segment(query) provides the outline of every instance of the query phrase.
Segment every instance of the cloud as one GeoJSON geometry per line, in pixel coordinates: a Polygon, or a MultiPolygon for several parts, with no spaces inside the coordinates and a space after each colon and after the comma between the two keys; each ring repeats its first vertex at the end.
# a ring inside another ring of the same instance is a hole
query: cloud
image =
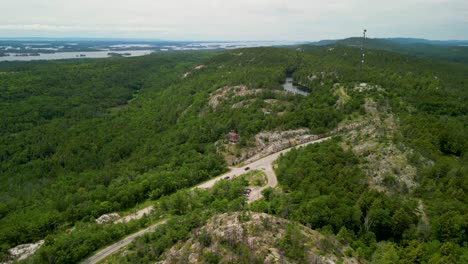
{"type": "Polygon", "coordinates": [[[0,16],[0,37],[34,34],[38,35],[59,36],[89,35],[105,37],[109,36],[158,37],[163,34],[165,38],[173,39],[228,40],[315,40],[327,38],[339,38],[359,35],[363,28],[369,28],[369,35],[375,37],[398,36],[426,37],[435,39],[458,38],[468,39],[468,1],[464,0],[329,0],[202,0],[195,1],[191,0],[79,0],[22,0],[2,2],[2,10],[9,10],[0,16]]]}
{"type": "Polygon", "coordinates": [[[9,24],[5,25],[0,25],[0,30],[42,30],[61,31],[80,30],[86,30],[86,28],[75,26],[61,26],[53,25],[33,24],[9,24]]]}
{"type": "Polygon", "coordinates": [[[87,26],[78,26],[56,25],[34,24],[9,24],[5,25],[0,25],[0,30],[21,31],[60,31],[64,32],[77,31],[90,31],[113,32],[127,31],[136,32],[166,32],[170,30],[168,28],[154,27],[142,26],[144,27],[109,27],[87,26]]]}

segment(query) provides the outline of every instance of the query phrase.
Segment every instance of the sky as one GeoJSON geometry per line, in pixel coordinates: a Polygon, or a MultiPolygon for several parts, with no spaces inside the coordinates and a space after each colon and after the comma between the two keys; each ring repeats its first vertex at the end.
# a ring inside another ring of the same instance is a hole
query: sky
{"type": "Polygon", "coordinates": [[[229,41],[264,40],[311,41],[326,39],[335,39],[359,36],[364,28],[368,30],[369,37],[412,37],[443,40],[450,39],[468,39],[468,0],[375,0],[371,1],[359,0],[254,0],[172,0],[168,1],[156,0],[0,0],[0,38],[10,37],[81,38],[135,38],[177,40],[224,40],[229,41]]]}

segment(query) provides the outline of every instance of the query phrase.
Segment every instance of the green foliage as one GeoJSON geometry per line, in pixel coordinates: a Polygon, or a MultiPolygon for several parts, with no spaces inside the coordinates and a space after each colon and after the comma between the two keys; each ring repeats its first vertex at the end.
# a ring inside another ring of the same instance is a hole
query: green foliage
{"type": "MultiPolygon", "coordinates": [[[[275,214],[289,218],[300,222],[315,229],[328,230],[336,234],[338,239],[354,248],[359,256],[377,263],[412,263],[439,256],[435,252],[440,251],[444,247],[438,247],[434,252],[425,250],[425,242],[411,242],[417,232],[416,227],[420,219],[416,212],[417,203],[409,197],[404,198],[369,190],[366,185],[365,178],[359,168],[359,160],[350,152],[343,151],[336,140],[314,145],[310,145],[302,149],[290,152],[279,159],[277,173],[281,184],[286,193],[281,195],[271,193],[266,201],[253,203],[252,209],[265,212],[269,211],[275,214]],[[395,242],[388,244],[384,241],[390,241],[395,242]]],[[[454,211],[447,211],[439,217],[435,216],[432,225],[432,241],[448,241],[454,248],[452,255],[453,260],[461,258],[463,253],[462,247],[466,244],[466,216],[454,211]]]]}
{"type": "Polygon", "coordinates": [[[344,225],[354,230],[359,230],[362,214],[362,210],[356,202],[365,190],[364,177],[358,168],[358,159],[352,153],[342,151],[337,142],[333,141],[317,145],[311,145],[299,151],[292,151],[287,155],[280,158],[277,173],[280,182],[285,190],[292,190],[291,194],[281,198],[282,202],[273,201],[273,211],[281,214],[286,211],[292,210],[290,217],[314,228],[320,228],[330,224],[336,233],[344,225]]]}
{"type": "MultiPolygon", "coordinates": [[[[380,106],[388,104],[399,121],[401,134],[393,140],[400,145],[414,149],[408,155],[409,161],[418,168],[415,192],[398,197],[369,190],[366,179],[360,168],[361,161],[350,152],[342,150],[337,141],[328,142],[288,153],[279,160],[277,172],[283,193],[268,189],[264,192],[265,200],[252,203],[253,209],[292,219],[316,229],[328,230],[355,249],[363,259],[385,262],[395,261],[395,251],[401,263],[452,263],[466,259],[468,170],[467,65],[440,62],[377,50],[368,50],[365,65],[360,67],[360,49],[341,46],[315,47],[303,46],[300,51],[283,48],[240,49],[218,53],[205,52],[160,54],[136,58],[0,64],[2,71],[17,73],[0,75],[0,232],[1,255],[15,245],[49,237],[40,254],[42,261],[76,262],[94,250],[128,233],[136,227],[99,227],[90,223],[103,213],[124,210],[148,199],[160,199],[159,208],[164,213],[178,216],[154,236],[147,236],[135,244],[136,253],[128,256],[127,262],[153,262],[177,240],[186,238],[191,229],[204,223],[205,219],[215,213],[244,210],[245,200],[242,196],[245,181],[222,182],[210,192],[178,191],[225,172],[226,164],[213,143],[224,138],[227,131],[234,130],[241,134],[240,146],[248,146],[256,133],[263,130],[309,128],[315,133],[329,132],[343,119],[365,113],[362,106],[366,97],[374,98],[380,106]],[[252,89],[263,88],[263,93],[225,98],[215,110],[208,105],[209,97],[219,88],[243,84],[252,89]],[[295,81],[311,93],[306,97],[279,93],[282,79],[291,74],[295,81]],[[418,198],[426,205],[430,223],[422,223],[416,209],[418,198]],[[337,108],[336,83],[351,97],[343,106],[337,108]],[[362,82],[385,89],[359,92],[352,89],[362,82]],[[71,240],[63,232],[75,224],[80,227],[71,240]],[[232,104],[251,99],[251,105],[233,109],[232,104]],[[277,99],[281,104],[266,104],[267,99],[277,99]],[[204,69],[194,70],[196,64],[206,64],[204,69]],[[155,247],[153,251],[144,245],[149,242],[155,247]],[[266,114],[261,110],[267,107],[272,113],[266,114]],[[187,78],[180,78],[187,72],[193,72],[187,78]],[[77,246],[75,253],[67,245],[77,246]]],[[[384,182],[390,186],[395,184],[391,175],[384,182]]],[[[246,249],[238,248],[239,255],[246,249]]]]}
{"type": "MultiPolygon", "coordinates": [[[[116,263],[153,263],[159,260],[164,251],[171,247],[178,242],[189,238],[193,229],[203,226],[210,217],[217,213],[243,210],[245,203],[245,198],[242,194],[245,187],[245,182],[239,179],[234,179],[230,181],[220,181],[211,189],[207,191],[201,190],[190,191],[182,190],[176,193],[161,199],[157,206],[156,210],[162,213],[174,214],[167,223],[157,228],[154,233],[149,233],[136,239],[129,247],[131,251],[128,255],[117,257],[116,263]],[[225,196],[225,192],[233,194],[230,196],[225,196]],[[184,201],[184,205],[178,205],[180,201],[184,201]],[[218,206],[221,202],[224,206],[222,207],[218,206]],[[180,198],[185,196],[185,200],[180,198]]],[[[201,233],[197,238],[203,246],[207,247],[211,244],[212,238],[206,233],[201,233]]],[[[207,254],[203,256],[208,261],[213,261],[217,259],[216,255],[207,254]]]]}
{"type": "Polygon", "coordinates": [[[205,263],[210,264],[217,264],[221,262],[222,258],[223,257],[218,254],[210,252],[207,252],[203,254],[203,257],[205,261],[205,263]]]}
{"type": "Polygon", "coordinates": [[[263,171],[259,170],[253,170],[249,172],[242,175],[242,177],[248,181],[250,183],[247,185],[252,186],[261,186],[259,187],[266,185],[267,181],[267,177],[266,175],[263,171]]]}
{"type": "Polygon", "coordinates": [[[177,113],[167,105],[170,94],[164,92],[169,87],[178,83],[182,72],[193,64],[204,60],[212,55],[207,53],[189,54],[169,54],[128,59],[92,60],[77,63],[53,62],[42,64],[30,64],[17,74],[0,76],[0,87],[5,90],[0,99],[0,106],[2,110],[0,138],[0,190],[2,194],[0,202],[0,241],[12,246],[41,239],[64,223],[92,217],[96,218],[105,213],[128,208],[150,197],[154,198],[171,193],[180,188],[193,185],[224,170],[224,163],[212,147],[192,141],[180,145],[181,131],[173,134],[174,125],[177,113]],[[131,97],[136,98],[115,112],[112,107],[125,104],[131,97]]]}
{"type": "Polygon", "coordinates": [[[69,232],[46,236],[45,243],[31,261],[34,263],[74,263],[78,262],[96,250],[116,240],[121,238],[125,235],[135,231],[144,226],[146,219],[144,219],[128,224],[113,224],[101,225],[94,223],[79,223],[69,232]]]}
{"type": "MultiPolygon", "coordinates": [[[[407,43],[405,40],[393,39],[366,39],[366,44],[365,42],[366,49],[383,50],[415,55],[423,57],[427,57],[442,60],[467,63],[468,61],[468,48],[464,46],[460,46],[456,42],[452,43],[438,43],[433,41],[419,40],[414,41],[410,40],[407,43]]],[[[362,38],[356,37],[340,40],[336,44],[356,47],[361,45],[362,38]]]]}
{"type": "Polygon", "coordinates": [[[262,130],[308,127],[317,132],[323,132],[333,127],[343,116],[334,108],[335,98],[325,86],[313,96],[301,97],[276,93],[288,69],[295,69],[297,65],[297,52],[289,49],[264,48],[231,51],[213,57],[214,53],[170,53],[135,58],[14,64],[5,64],[4,69],[18,73],[0,75],[0,109],[2,113],[0,120],[0,193],[0,241],[11,246],[40,239],[63,224],[98,217],[104,213],[127,209],[148,198],[156,199],[182,188],[194,185],[224,171],[225,163],[212,144],[225,136],[226,131],[235,130],[241,134],[244,144],[257,133],[262,130]],[[265,92],[257,96],[249,95],[242,99],[259,98],[252,106],[232,110],[229,104],[241,98],[223,101],[220,109],[214,111],[207,106],[210,93],[227,85],[242,84],[255,88],[264,88],[265,92]],[[289,103],[281,106],[272,106],[274,111],[286,113],[280,116],[266,115],[261,111],[266,99],[276,99],[289,103]],[[207,68],[195,71],[194,64],[207,63],[207,68]],[[187,71],[194,71],[188,78],[180,78],[187,71]]]}
{"type": "MultiPolygon", "coordinates": [[[[419,169],[416,178],[418,185],[415,192],[400,197],[369,191],[364,178],[357,165],[361,163],[338,147],[331,148],[329,143],[319,146],[309,147],[299,152],[291,152],[280,160],[277,172],[281,183],[287,194],[270,199],[267,204],[255,203],[253,209],[263,211],[270,210],[278,215],[294,219],[314,228],[332,228],[343,242],[349,243],[361,257],[368,259],[375,258],[375,263],[386,262],[391,263],[440,262],[454,263],[462,259],[466,250],[466,221],[468,199],[467,163],[468,136],[466,79],[467,65],[438,62],[375,50],[367,52],[365,66],[359,67],[359,50],[342,46],[303,47],[301,66],[294,72],[294,77],[303,85],[315,89],[337,82],[342,86],[347,87],[355,105],[362,104],[362,95],[373,98],[381,104],[388,103],[400,122],[401,136],[397,134],[394,143],[413,148],[414,152],[408,155],[409,161],[419,169]],[[455,248],[450,256],[445,256],[441,253],[442,245],[430,250],[426,248],[435,241],[450,243],[455,248]],[[378,92],[374,90],[358,93],[352,90],[361,82],[382,86],[385,90],[378,92]],[[422,199],[431,220],[421,220],[421,214],[416,211],[417,204],[414,198],[422,199]],[[396,244],[386,244],[378,241],[391,241],[396,244]],[[388,255],[382,254],[383,250],[388,250],[388,255]],[[423,239],[416,243],[415,238],[423,239]]],[[[388,175],[383,182],[390,188],[396,183],[393,175],[388,175]]],[[[359,111],[359,107],[353,105],[353,110],[345,112],[359,111]]]]}
{"type": "Polygon", "coordinates": [[[288,224],[284,236],[280,239],[278,243],[278,247],[284,252],[284,255],[290,259],[295,260],[300,262],[305,260],[305,254],[307,250],[305,245],[306,241],[306,237],[302,232],[299,226],[292,224],[288,224]]]}
{"type": "Polygon", "coordinates": [[[371,263],[388,264],[398,263],[399,259],[398,247],[395,243],[389,242],[382,242],[377,245],[377,250],[373,253],[371,263]]]}

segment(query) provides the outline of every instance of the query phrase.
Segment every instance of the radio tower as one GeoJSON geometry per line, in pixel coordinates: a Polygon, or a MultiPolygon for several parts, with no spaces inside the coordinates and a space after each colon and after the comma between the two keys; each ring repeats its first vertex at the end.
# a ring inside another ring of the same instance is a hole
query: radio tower
{"type": "Polygon", "coordinates": [[[364,46],[366,37],[366,33],[367,31],[365,28],[363,31],[363,35],[361,43],[361,48],[362,58],[361,62],[362,66],[364,65],[365,61],[365,53],[364,46]]]}

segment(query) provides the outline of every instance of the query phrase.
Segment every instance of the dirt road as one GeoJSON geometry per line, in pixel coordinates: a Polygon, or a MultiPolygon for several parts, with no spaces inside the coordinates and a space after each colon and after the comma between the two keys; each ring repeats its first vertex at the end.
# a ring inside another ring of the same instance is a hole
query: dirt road
{"type": "Polygon", "coordinates": [[[274,171],[272,166],[274,161],[282,154],[286,153],[293,149],[306,146],[312,144],[319,143],[332,138],[330,137],[326,137],[295,146],[270,155],[253,162],[244,166],[236,168],[232,168],[229,172],[221,175],[208,181],[194,187],[204,189],[213,187],[216,182],[223,179],[228,176],[232,178],[239,176],[251,170],[260,170],[265,172],[267,176],[268,182],[265,186],[261,187],[253,187],[248,200],[249,203],[262,198],[261,191],[269,187],[275,187],[278,182],[274,171]],[[246,170],[247,166],[250,169],[246,170]]]}
{"type": "MultiPolygon", "coordinates": [[[[272,166],[273,162],[282,154],[286,153],[293,149],[316,143],[322,142],[331,138],[332,137],[326,137],[296,146],[265,157],[246,165],[238,168],[232,168],[230,172],[221,175],[208,181],[194,187],[203,189],[210,188],[219,180],[223,180],[226,176],[230,176],[230,178],[236,177],[245,173],[251,170],[261,170],[265,172],[267,176],[268,182],[264,187],[253,187],[247,202],[250,203],[261,198],[261,191],[269,187],[275,187],[277,184],[277,179],[272,166]],[[245,170],[248,166],[249,170],[245,170]]],[[[149,232],[153,232],[157,226],[164,224],[167,220],[163,220],[155,224],[154,224],[149,227],[131,235],[101,250],[94,255],[85,260],[82,264],[94,264],[104,259],[117,251],[121,248],[129,244],[137,237],[149,232]]]]}

